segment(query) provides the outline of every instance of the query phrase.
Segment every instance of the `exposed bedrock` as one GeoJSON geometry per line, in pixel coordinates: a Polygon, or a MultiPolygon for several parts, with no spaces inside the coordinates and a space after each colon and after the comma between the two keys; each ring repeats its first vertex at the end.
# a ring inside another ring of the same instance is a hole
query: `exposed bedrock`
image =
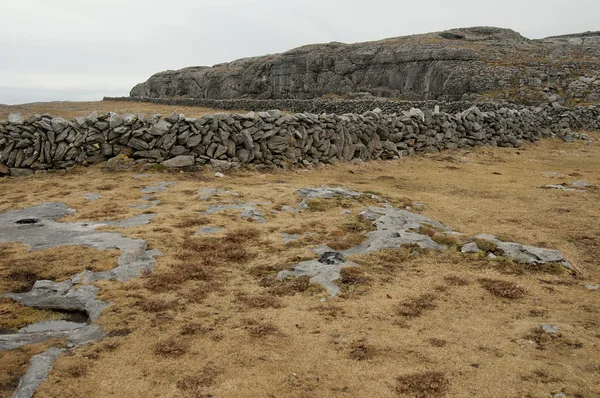
{"type": "Polygon", "coordinates": [[[474,27],[353,44],[333,43],[307,45],[282,53],[242,59],[209,67],[197,66],[157,73],[131,90],[130,97],[184,97],[204,99],[257,98],[264,99],[295,98],[299,99],[316,98],[326,95],[391,97],[412,100],[458,100],[484,94],[490,98],[532,103],[578,99],[589,101],[600,100],[600,32],[593,32],[536,40],[530,40],[511,30],[492,27],[474,27]]]}
{"type": "MultiPolygon", "coordinates": [[[[19,242],[29,246],[31,250],[42,250],[56,246],[77,245],[94,248],[99,250],[118,249],[122,252],[117,267],[110,271],[94,272],[87,270],[73,276],[67,280],[60,282],[44,280],[37,281],[29,292],[21,293],[8,293],[3,296],[9,298],[29,307],[67,311],[77,311],[87,313],[89,322],[97,319],[102,311],[109,304],[97,299],[98,288],[90,284],[99,280],[128,280],[137,276],[144,271],[151,271],[155,265],[156,250],[147,250],[147,244],[144,240],[127,238],[116,232],[96,232],[97,227],[109,225],[123,227],[129,227],[147,224],[152,218],[153,214],[145,214],[118,222],[68,222],[64,223],[55,221],[67,215],[74,214],[74,210],[61,203],[46,202],[41,205],[21,210],[14,210],[0,213],[0,243],[19,242]]],[[[17,334],[0,336],[0,349],[11,349],[5,347],[12,347],[57,337],[71,338],[75,344],[85,340],[85,336],[101,333],[98,327],[92,326],[83,329],[73,328],[74,324],[69,322],[60,325],[50,324],[44,327],[23,328],[17,334]]]]}
{"type": "MultiPolygon", "coordinates": [[[[29,325],[21,329],[16,333],[0,335],[0,350],[12,350],[28,344],[42,343],[54,339],[67,341],[67,346],[73,348],[102,338],[104,334],[100,326],[89,323],[97,319],[108,304],[98,299],[98,288],[90,284],[100,280],[128,280],[137,276],[144,271],[151,271],[155,265],[155,257],[160,253],[156,250],[147,250],[147,244],[144,240],[127,238],[118,233],[96,231],[100,226],[133,227],[149,223],[155,215],[144,214],[120,221],[94,222],[57,222],[61,218],[76,211],[61,203],[46,202],[41,205],[21,210],[14,210],[0,213],[0,243],[19,242],[29,246],[31,250],[42,250],[57,246],[76,245],[94,248],[100,250],[119,249],[122,253],[118,261],[118,266],[112,270],[101,272],[84,271],[62,282],[38,280],[30,291],[23,293],[7,293],[3,297],[9,298],[29,307],[83,313],[87,314],[87,322],[77,322],[64,320],[44,322],[29,325]]],[[[29,370],[21,379],[13,397],[20,398],[29,398],[46,378],[54,360],[64,349],[52,348],[31,358],[29,370]]],[[[164,183],[157,188],[165,189],[164,183]]]]}
{"type": "MultiPolygon", "coordinates": [[[[319,283],[333,296],[337,295],[340,289],[336,282],[341,277],[340,272],[344,267],[358,266],[348,258],[353,255],[368,254],[384,249],[392,249],[404,247],[418,247],[429,250],[447,250],[449,247],[436,241],[429,233],[446,235],[468,242],[462,246],[462,253],[479,253],[493,257],[502,256],[523,264],[538,265],[555,265],[563,268],[568,272],[576,272],[575,268],[566,260],[560,251],[524,245],[518,243],[501,241],[493,235],[483,234],[468,238],[439,222],[418,214],[386,204],[382,207],[367,207],[359,216],[371,221],[376,230],[368,233],[364,242],[360,245],[338,252],[326,246],[318,247],[312,250],[319,255],[318,259],[300,262],[291,269],[279,272],[277,279],[282,280],[290,277],[311,276],[310,283],[319,283]],[[422,233],[424,228],[428,233],[422,233]]],[[[361,193],[341,188],[320,187],[302,189],[298,191],[299,196],[327,199],[337,198],[356,199],[361,193]]]]}

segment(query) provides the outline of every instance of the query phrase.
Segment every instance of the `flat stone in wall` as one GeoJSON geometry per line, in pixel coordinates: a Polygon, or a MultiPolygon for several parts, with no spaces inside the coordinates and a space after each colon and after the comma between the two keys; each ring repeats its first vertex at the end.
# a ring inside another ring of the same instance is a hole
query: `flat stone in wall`
{"type": "Polygon", "coordinates": [[[141,163],[163,163],[170,167],[181,165],[191,167],[209,164],[220,169],[247,164],[263,167],[283,167],[362,160],[393,159],[412,154],[486,145],[491,146],[518,147],[524,142],[562,134],[570,129],[597,130],[600,126],[600,107],[592,106],[569,109],[541,108],[502,108],[486,111],[474,106],[457,113],[436,112],[428,108],[386,113],[379,108],[361,113],[286,113],[275,110],[237,114],[218,114],[188,119],[182,114],[172,113],[165,117],[110,113],[102,115],[95,113],[69,121],[43,114],[25,118],[13,113],[7,121],[0,122],[0,175],[26,175],[37,170],[68,168],[75,165],[96,163],[118,156],[132,158],[141,163]]]}

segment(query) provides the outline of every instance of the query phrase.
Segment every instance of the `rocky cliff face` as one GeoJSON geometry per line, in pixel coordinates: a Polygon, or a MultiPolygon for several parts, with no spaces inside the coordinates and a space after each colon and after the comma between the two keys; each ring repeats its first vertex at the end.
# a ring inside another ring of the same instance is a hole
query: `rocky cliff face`
{"type": "Polygon", "coordinates": [[[600,101],[600,31],[534,40],[530,40],[511,30],[491,27],[476,27],[355,44],[332,43],[303,46],[284,53],[243,59],[210,67],[195,67],[157,73],[146,82],[136,85],[129,94],[133,97],[181,97],[215,99],[246,98],[269,99],[294,98],[304,99],[332,96],[354,97],[368,96],[422,100],[501,99],[532,104],[543,102],[575,103],[600,101]]]}

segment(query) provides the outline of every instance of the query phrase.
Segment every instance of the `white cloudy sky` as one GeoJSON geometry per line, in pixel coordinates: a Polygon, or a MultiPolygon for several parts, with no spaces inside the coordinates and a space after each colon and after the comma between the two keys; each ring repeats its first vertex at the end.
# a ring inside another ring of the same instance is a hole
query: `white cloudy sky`
{"type": "Polygon", "coordinates": [[[196,65],[210,65],[249,56],[280,52],[309,43],[337,41],[350,43],[467,26],[497,26],[511,28],[530,38],[535,38],[600,29],[600,0],[427,0],[423,1],[389,0],[131,0],[0,0],[0,103],[11,104],[39,101],[64,100],[100,100],[104,95],[117,96],[127,95],[131,87],[158,71],[196,65]]]}

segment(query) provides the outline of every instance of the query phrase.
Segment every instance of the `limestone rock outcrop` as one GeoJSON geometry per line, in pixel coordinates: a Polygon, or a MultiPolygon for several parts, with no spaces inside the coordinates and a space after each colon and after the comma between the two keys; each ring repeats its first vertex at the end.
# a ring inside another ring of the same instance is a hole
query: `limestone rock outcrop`
{"type": "Polygon", "coordinates": [[[131,90],[130,97],[223,99],[242,98],[271,99],[310,99],[325,96],[341,96],[353,98],[368,96],[422,100],[500,99],[531,104],[546,102],[570,103],[600,101],[600,31],[534,40],[530,40],[511,30],[492,27],[474,27],[353,44],[334,43],[307,45],[279,54],[242,59],[209,67],[199,66],[157,73],[131,90]]]}

